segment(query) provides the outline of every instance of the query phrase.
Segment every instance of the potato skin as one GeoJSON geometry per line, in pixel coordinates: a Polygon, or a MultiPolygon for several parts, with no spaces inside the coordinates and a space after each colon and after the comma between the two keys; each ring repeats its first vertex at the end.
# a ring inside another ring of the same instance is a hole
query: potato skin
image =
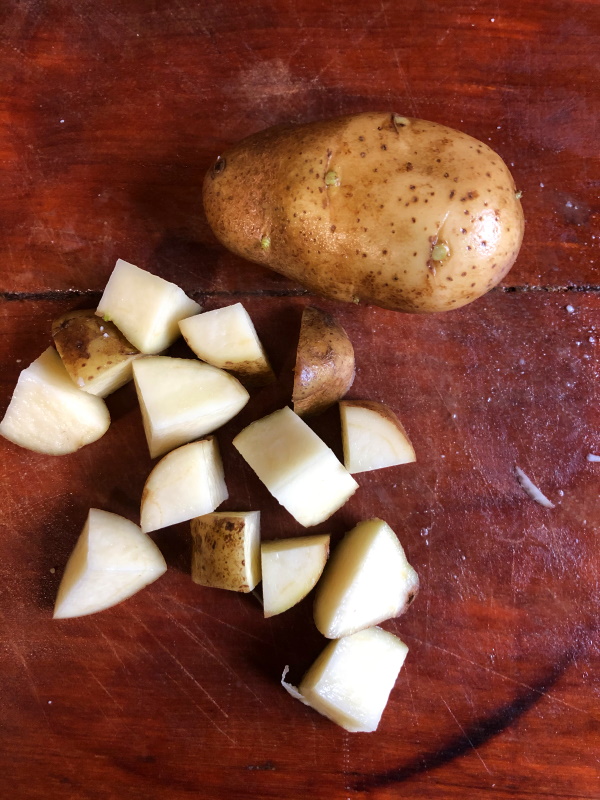
{"type": "Polygon", "coordinates": [[[89,393],[104,397],[132,379],[131,362],[142,354],[128,341],[112,322],[104,320],[96,315],[95,309],[85,309],[66,312],[52,322],[52,334],[56,348],[68,373],[78,387],[89,393]],[[118,370],[119,376],[110,382],[110,387],[106,383],[106,372],[118,370]]]}
{"type": "Polygon", "coordinates": [[[301,416],[307,416],[320,413],[330,407],[346,394],[353,382],[355,374],[355,363],[353,347],[346,333],[333,316],[313,306],[307,306],[303,312],[296,360],[292,401],[295,412],[301,416]]]}
{"type": "Polygon", "coordinates": [[[244,558],[245,530],[245,520],[233,514],[223,512],[195,518],[191,520],[192,547],[192,562],[191,575],[194,582],[200,585],[247,593],[255,587],[248,584],[247,572],[244,558]]]}
{"type": "Polygon", "coordinates": [[[395,413],[387,405],[380,401],[362,400],[346,400],[340,402],[340,406],[343,405],[353,407],[363,408],[373,412],[392,423],[395,427],[399,429],[408,441],[409,439],[408,433],[395,413]]]}
{"type": "Polygon", "coordinates": [[[390,309],[421,313],[453,309],[469,303],[492,288],[505,276],[517,257],[523,235],[523,215],[511,174],[499,156],[481,141],[442,125],[382,111],[318,122],[272,128],[246,138],[219,157],[204,179],[203,199],[208,222],[223,244],[238,255],[273,269],[326,296],[346,301],[371,303],[390,309]]]}

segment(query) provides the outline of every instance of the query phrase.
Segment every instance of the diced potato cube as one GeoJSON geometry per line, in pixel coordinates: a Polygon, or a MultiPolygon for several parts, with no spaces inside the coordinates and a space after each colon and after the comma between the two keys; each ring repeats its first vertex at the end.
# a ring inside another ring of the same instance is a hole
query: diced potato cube
{"type": "Polygon", "coordinates": [[[216,512],[192,519],[191,530],[193,542],[192,559],[192,578],[195,583],[205,586],[247,593],[253,590],[261,579],[260,546],[260,511],[251,512],[216,512]]]}
{"type": "Polygon", "coordinates": [[[407,647],[398,637],[377,627],[373,627],[332,642],[325,648],[303,678],[297,691],[302,701],[350,732],[371,732],[376,730],[408,651],[407,647]]]}
{"type": "Polygon", "coordinates": [[[328,563],[327,568],[317,588],[314,609],[315,624],[320,632],[328,638],[336,639],[400,615],[410,606],[418,591],[419,581],[417,574],[408,561],[404,551],[394,531],[381,519],[373,519],[360,523],[348,533],[335,549],[328,563]]]}
{"type": "Polygon", "coordinates": [[[131,343],[143,353],[152,354],[161,352],[167,348],[180,336],[179,321],[198,313],[201,309],[199,305],[188,297],[180,287],[119,258],[109,279],[97,309],[97,314],[113,322],[131,343]]]}
{"type": "Polygon", "coordinates": [[[110,424],[110,416],[105,402],[100,398],[82,391],[72,381],[55,349],[50,347],[29,366],[21,372],[10,403],[0,424],[0,435],[22,447],[45,454],[60,455],[71,453],[99,439],[107,430],[110,424]]]}
{"type": "Polygon", "coordinates": [[[230,371],[246,385],[253,386],[265,385],[274,381],[275,377],[252,321],[248,313],[240,302],[187,318],[179,323],[181,331],[188,345],[199,358],[217,367],[230,371]]]}
{"type": "Polygon", "coordinates": [[[331,450],[303,420],[289,408],[285,407],[249,425],[233,440],[233,444],[278,501],[304,526],[315,525],[327,519],[346,502],[358,486],[331,450]]]}

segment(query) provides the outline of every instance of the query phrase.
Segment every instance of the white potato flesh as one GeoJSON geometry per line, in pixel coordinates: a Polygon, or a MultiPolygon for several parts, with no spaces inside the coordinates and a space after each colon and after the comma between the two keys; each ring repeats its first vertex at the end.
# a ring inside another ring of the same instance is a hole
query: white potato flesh
{"type": "Polygon", "coordinates": [[[379,628],[373,627],[331,642],[318,657],[302,680],[298,688],[302,701],[350,732],[372,732],[376,730],[408,651],[407,647],[398,637],[379,628]]]}
{"type": "Polygon", "coordinates": [[[76,385],[84,391],[102,398],[107,397],[132,380],[133,375],[132,370],[132,364],[134,359],[140,356],[130,356],[128,361],[122,361],[116,364],[108,366],[105,370],[95,376],[96,380],[93,382],[87,382],[81,385],[86,379],[80,378],[76,381],[76,385]]]}
{"type": "Polygon", "coordinates": [[[202,313],[179,322],[181,332],[188,345],[200,359],[220,368],[232,371],[242,380],[264,383],[273,381],[275,377],[249,314],[241,303],[231,305],[202,313]]]}
{"type": "Polygon", "coordinates": [[[334,551],[328,563],[327,568],[317,588],[314,609],[314,618],[317,629],[327,638],[336,639],[402,614],[412,602],[418,590],[419,582],[417,574],[408,562],[404,551],[394,531],[381,519],[373,519],[360,523],[346,535],[334,551]]]}
{"type": "Polygon", "coordinates": [[[328,557],[330,535],[317,535],[264,542],[261,547],[262,586],[264,613],[265,618],[280,614],[300,602],[314,587],[322,574],[328,557]]]}
{"type": "Polygon", "coordinates": [[[97,509],[90,509],[87,521],[66,566],[59,588],[54,610],[54,619],[78,617],[98,612],[113,606],[128,598],[161,576],[167,568],[164,558],[155,543],[132,522],[116,514],[97,509]]]}
{"type": "Polygon", "coordinates": [[[61,455],[74,452],[80,448],[97,440],[106,432],[110,424],[110,416],[105,402],[100,398],[81,391],[71,380],[56,350],[50,347],[27,368],[21,372],[11,400],[0,426],[0,434],[21,447],[51,455],[61,455]]]}
{"type": "Polygon", "coordinates": [[[250,512],[216,512],[193,519],[191,523],[192,542],[192,580],[199,585],[247,593],[253,590],[261,579],[260,536],[260,511],[250,512]]]}
{"type": "Polygon", "coordinates": [[[112,321],[132,344],[143,353],[150,354],[159,353],[167,348],[180,336],[179,321],[200,312],[201,307],[186,295],[180,287],[119,258],[101,297],[96,313],[112,321]]]}
{"type": "Polygon", "coordinates": [[[414,462],[416,458],[415,452],[406,432],[397,417],[385,404],[372,401],[341,401],[340,406],[344,459],[344,465],[351,474],[414,462]]]}
{"type": "Polygon", "coordinates": [[[345,503],[358,487],[356,483],[331,450],[303,420],[289,408],[285,407],[249,425],[233,440],[233,444],[271,493],[299,523],[306,527],[315,525],[327,519],[345,503]]]}
{"type": "Polygon", "coordinates": [[[171,452],[158,462],[148,477],[142,494],[141,507],[141,530],[146,533],[185,521],[212,512],[229,497],[225,482],[223,466],[216,438],[211,437],[182,446],[171,452]]]}
{"type": "Polygon", "coordinates": [[[196,360],[172,358],[164,356],[152,356],[136,360],[133,365],[134,379],[151,457],[157,457],[177,447],[214,431],[235,416],[248,402],[249,394],[238,380],[224,371],[196,360]]]}

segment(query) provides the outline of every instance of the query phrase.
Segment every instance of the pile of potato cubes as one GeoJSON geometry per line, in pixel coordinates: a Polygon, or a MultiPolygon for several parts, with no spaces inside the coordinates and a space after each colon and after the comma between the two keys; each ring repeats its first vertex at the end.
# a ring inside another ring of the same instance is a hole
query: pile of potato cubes
{"type": "MultiPolygon", "coordinates": [[[[70,311],[53,322],[53,344],[21,374],[0,428],[1,435],[22,447],[50,455],[68,454],[99,439],[109,429],[110,417],[104,398],[133,378],[151,458],[160,458],[146,480],[140,503],[140,525],[108,511],[92,508],[65,569],[55,603],[55,619],[78,617],[102,611],[126,599],[161,576],[168,566],[149,532],[190,520],[193,549],[191,577],[199,585],[250,593],[261,582],[265,618],[277,615],[297,604],[316,586],[313,620],[323,636],[331,640],[296,688],[281,680],[290,693],[349,731],[375,731],[408,650],[404,642],[377,625],[404,612],[414,599],[420,582],[393,530],[380,518],[362,521],[342,539],[329,559],[330,537],[325,534],[261,541],[261,511],[216,511],[229,495],[215,431],[235,416],[249,402],[248,390],[277,380],[248,313],[240,303],[205,312],[176,285],[119,259],[96,309],[70,311]],[[175,358],[162,354],[181,334],[198,358],[175,358]]],[[[343,399],[354,379],[354,351],[346,333],[332,316],[310,305],[304,309],[296,358],[292,404],[250,424],[234,438],[233,445],[281,505],[305,528],[320,524],[341,507],[359,487],[351,474],[415,461],[415,452],[397,416],[381,402],[343,399]],[[304,420],[339,402],[344,454],[344,465],[304,420]]]]}

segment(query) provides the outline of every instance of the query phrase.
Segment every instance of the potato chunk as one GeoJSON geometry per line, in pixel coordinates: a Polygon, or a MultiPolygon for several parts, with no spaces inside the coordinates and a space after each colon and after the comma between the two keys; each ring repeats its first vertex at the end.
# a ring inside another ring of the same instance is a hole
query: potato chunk
{"type": "Polygon", "coordinates": [[[168,347],[180,336],[179,321],[198,313],[201,309],[199,305],[188,297],[180,287],[119,258],[106,286],[97,309],[97,314],[113,322],[131,343],[143,353],[152,354],[159,353],[168,347]]]}
{"type": "Polygon", "coordinates": [[[234,377],[222,370],[196,360],[174,358],[163,356],[141,358],[133,363],[134,379],[151,458],[159,456],[183,444],[212,432],[235,416],[247,404],[249,397],[248,392],[234,377]]]}
{"type": "Polygon", "coordinates": [[[415,451],[401,422],[390,408],[383,403],[372,401],[340,401],[340,409],[345,467],[351,474],[414,462],[416,458],[415,451]]]}
{"type": "Polygon", "coordinates": [[[162,575],[168,569],[158,546],[132,522],[116,514],[96,509],[90,509],[86,523],[66,566],[59,588],[54,610],[54,619],[78,617],[98,612],[113,606],[128,598],[162,575]]]}
{"type": "Polygon", "coordinates": [[[373,627],[329,643],[307,672],[296,691],[292,688],[291,694],[350,732],[371,732],[376,730],[408,651],[407,646],[397,637],[377,627],[373,627]]]}
{"type": "Polygon", "coordinates": [[[328,558],[330,535],[318,535],[266,541],[261,546],[262,586],[264,615],[267,618],[284,612],[302,600],[312,589],[320,578],[328,558]]]}
{"type": "Polygon", "coordinates": [[[113,323],[107,322],[97,316],[94,309],[70,311],[53,321],[52,334],[56,348],[69,375],[73,381],[80,389],[100,397],[106,397],[132,379],[132,362],[142,354],[128,341],[113,323]]]}
{"type": "Polygon", "coordinates": [[[224,477],[223,466],[217,442],[214,437],[210,436],[205,439],[182,446],[171,452],[158,462],[150,474],[145,484],[141,502],[141,530],[146,533],[165,527],[176,524],[213,511],[229,497],[224,477]]]}
{"type": "Polygon", "coordinates": [[[188,345],[200,359],[215,366],[232,372],[245,386],[261,386],[274,382],[275,377],[251,319],[248,313],[240,302],[232,305],[199,314],[181,321],[179,325],[182,333],[188,345]]]}
{"type": "Polygon", "coordinates": [[[110,424],[110,416],[104,400],[80,390],[73,383],[55,349],[50,347],[27,368],[22,371],[10,402],[0,426],[0,434],[20,446],[38,452],[53,455],[61,455],[74,452],[80,448],[97,440],[106,432],[110,424]]]}
{"type": "Polygon", "coordinates": [[[251,512],[216,512],[192,519],[191,530],[193,543],[192,556],[192,578],[195,583],[205,586],[247,593],[253,590],[261,579],[260,546],[260,511],[251,512]]]}
{"type": "Polygon", "coordinates": [[[273,495],[295,518],[298,522],[306,527],[315,525],[327,519],[346,502],[358,486],[330,449],[305,422],[287,406],[247,426],[234,438],[233,444],[273,495]]]}
{"type": "Polygon", "coordinates": [[[412,602],[418,590],[419,582],[417,574],[408,562],[404,551],[393,530],[381,519],[373,519],[360,523],[346,535],[334,551],[317,589],[314,608],[314,620],[319,631],[328,638],[337,639],[402,614],[412,602]]]}

